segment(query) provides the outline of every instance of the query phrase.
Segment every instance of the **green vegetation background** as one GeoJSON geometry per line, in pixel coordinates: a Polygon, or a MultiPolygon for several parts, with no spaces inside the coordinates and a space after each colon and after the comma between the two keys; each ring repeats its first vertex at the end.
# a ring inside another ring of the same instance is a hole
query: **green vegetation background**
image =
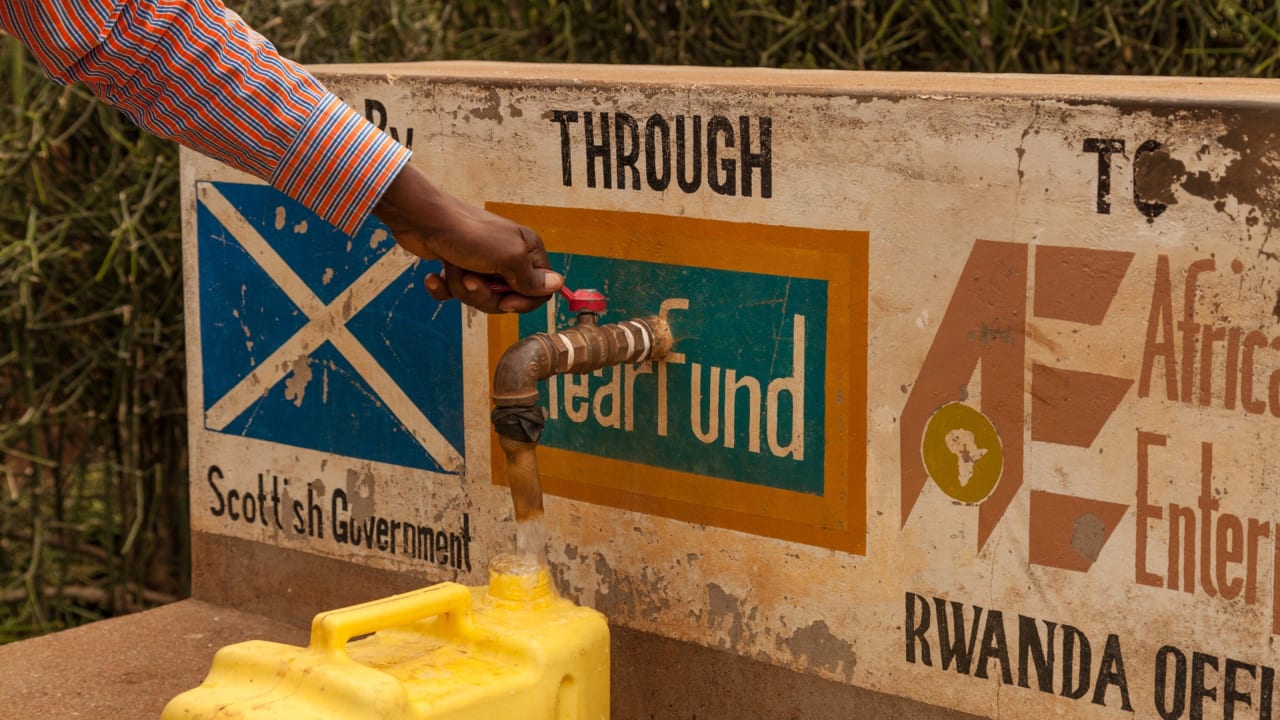
{"type": "MultiPolygon", "coordinates": [[[[0,37],[0,428],[0,643],[183,597],[189,583],[182,306],[176,147],[146,136],[79,88],[52,84],[14,39],[0,37]]],[[[1266,76],[1275,74],[1280,53],[1280,4],[1269,2],[1002,0],[511,0],[503,2],[412,0],[233,0],[229,2],[287,55],[304,63],[466,59],[527,61],[997,72],[1266,76]]]]}

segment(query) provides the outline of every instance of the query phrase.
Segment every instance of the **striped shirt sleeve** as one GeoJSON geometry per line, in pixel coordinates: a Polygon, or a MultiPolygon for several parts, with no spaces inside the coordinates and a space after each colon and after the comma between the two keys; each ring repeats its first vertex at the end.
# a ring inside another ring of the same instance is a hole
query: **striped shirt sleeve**
{"type": "Polygon", "coordinates": [[[410,156],[408,150],[383,133],[331,93],[301,67],[280,55],[273,46],[218,0],[6,0],[0,3],[0,25],[25,43],[49,75],[61,83],[84,82],[96,96],[118,108],[143,129],[192,148],[271,183],[345,232],[354,233],[410,156]]]}

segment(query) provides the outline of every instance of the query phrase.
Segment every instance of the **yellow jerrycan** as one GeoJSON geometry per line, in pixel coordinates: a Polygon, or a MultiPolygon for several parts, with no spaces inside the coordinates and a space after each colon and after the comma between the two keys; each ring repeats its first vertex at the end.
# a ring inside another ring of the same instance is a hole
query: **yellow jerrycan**
{"type": "Polygon", "coordinates": [[[561,598],[552,590],[547,569],[500,556],[491,566],[489,586],[472,588],[450,582],[317,615],[313,620],[308,648],[255,640],[220,648],[203,684],[172,699],[162,713],[162,720],[484,720],[508,718],[523,720],[603,720],[609,717],[609,634],[604,615],[561,598]]]}

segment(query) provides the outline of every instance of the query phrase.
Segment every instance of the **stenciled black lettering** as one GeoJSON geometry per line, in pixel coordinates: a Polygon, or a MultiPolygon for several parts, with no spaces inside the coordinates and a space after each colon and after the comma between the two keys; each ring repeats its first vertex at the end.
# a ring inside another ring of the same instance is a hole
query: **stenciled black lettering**
{"type": "Polygon", "coordinates": [[[559,110],[552,110],[548,118],[559,130],[561,182],[567,188],[574,184],[574,152],[581,152],[587,166],[585,175],[587,188],[667,191],[674,180],[683,193],[694,194],[705,186],[720,196],[773,198],[772,123],[771,116],[712,116],[706,121],[698,114],[666,117],[658,113],[642,116],[621,110],[611,112],[559,110]],[[570,126],[581,122],[584,143],[579,151],[570,126]]]}
{"type": "Polygon", "coordinates": [[[365,98],[365,116],[368,121],[380,130],[385,130],[388,122],[388,114],[385,105],[378,100],[365,98]]]}
{"type": "Polygon", "coordinates": [[[1098,214],[1109,214],[1111,208],[1110,203],[1111,181],[1111,154],[1124,152],[1125,144],[1123,140],[1104,138],[1088,138],[1084,140],[1083,151],[1097,154],[1097,193],[1096,210],[1098,214]]]}
{"type": "Polygon", "coordinates": [[[346,519],[339,516],[348,512],[349,506],[345,492],[340,488],[335,488],[332,492],[331,509],[331,517],[333,540],[339,543],[348,542],[351,530],[346,519]]]}
{"type": "Polygon", "coordinates": [[[416,538],[417,526],[407,522],[402,524],[402,529],[401,552],[404,554],[416,559],[417,547],[416,538]]]}
{"type": "Polygon", "coordinates": [[[926,598],[908,591],[905,596],[905,615],[904,628],[906,636],[905,641],[905,656],[907,662],[916,663],[917,642],[919,646],[921,663],[927,666],[932,666],[929,643],[926,634],[930,626],[930,607],[926,598]],[[920,609],[918,622],[916,612],[917,602],[920,609]]]}
{"type": "MultiPolygon", "coordinates": [[[[410,127],[405,129],[405,136],[402,142],[406,149],[412,149],[414,138],[414,128],[410,127]]],[[[391,128],[391,134],[393,138],[399,140],[396,136],[395,128],[391,128]]]]}
{"type": "Polygon", "coordinates": [[[259,516],[264,527],[268,527],[268,520],[266,508],[266,503],[267,497],[265,493],[265,479],[263,473],[258,473],[258,480],[257,506],[260,510],[259,516]]]}
{"type": "Polygon", "coordinates": [[[1219,666],[1217,657],[1198,652],[1193,652],[1191,668],[1190,709],[1189,717],[1193,720],[1204,720],[1204,699],[1217,700],[1217,686],[1206,684],[1206,668],[1211,668],[1216,672],[1219,666]]]}
{"type": "Polygon", "coordinates": [[[228,518],[234,521],[239,521],[242,516],[236,510],[236,504],[240,499],[240,494],[238,490],[234,489],[230,489],[227,493],[227,514],[228,518]]]}
{"type": "Polygon", "coordinates": [[[642,189],[639,170],[637,166],[641,150],[639,139],[639,127],[637,122],[630,114],[619,112],[614,114],[614,136],[617,189],[627,189],[627,178],[630,178],[633,189],[638,191],[642,189]]]}
{"type": "Polygon", "coordinates": [[[307,494],[308,501],[307,528],[308,535],[322,539],[324,536],[323,511],[321,506],[314,498],[314,487],[309,483],[307,494]]]}
{"type": "Polygon", "coordinates": [[[255,523],[260,513],[260,509],[257,498],[252,491],[244,493],[242,497],[242,512],[245,522],[251,524],[255,523]]]}
{"type": "Polygon", "coordinates": [[[227,501],[214,479],[223,480],[224,476],[222,470],[217,465],[211,465],[208,470],[207,477],[207,481],[216,498],[216,505],[210,507],[210,513],[215,517],[220,517],[227,512],[227,501]]]}
{"type": "Polygon", "coordinates": [[[1063,634],[1063,659],[1061,696],[1080,700],[1088,691],[1090,686],[1091,656],[1091,648],[1087,636],[1075,627],[1063,624],[1062,628],[1063,634]],[[1078,657],[1075,651],[1079,647],[1078,657]]]}
{"type": "Polygon", "coordinates": [[[1046,629],[1047,647],[1042,643],[1035,618],[1019,615],[1019,686],[1029,688],[1028,666],[1034,667],[1038,688],[1042,692],[1053,693],[1054,650],[1056,623],[1043,621],[1046,629]]]}
{"type": "Polygon", "coordinates": [[[715,192],[722,195],[731,196],[736,195],[736,160],[730,158],[720,159],[718,150],[722,147],[727,148],[735,147],[734,131],[732,123],[725,116],[715,115],[707,123],[708,179],[708,186],[715,192]]]}
{"type": "Polygon", "coordinates": [[[583,116],[585,138],[586,168],[587,185],[590,189],[597,187],[595,159],[600,159],[602,168],[603,186],[607,189],[612,188],[612,178],[611,167],[612,163],[609,124],[609,114],[605,112],[598,113],[586,112],[583,116]],[[594,118],[598,115],[601,126],[599,142],[595,140],[594,127],[595,123],[594,118]]]}
{"type": "Polygon", "coordinates": [[[1274,668],[1267,666],[1262,666],[1261,679],[1259,686],[1259,720],[1272,720],[1272,706],[1274,682],[1274,668]]]}
{"type": "MultiPolygon", "coordinates": [[[[415,559],[468,571],[472,570],[470,547],[473,537],[470,513],[462,513],[460,526],[456,531],[434,528],[374,514],[355,516],[347,490],[335,487],[330,493],[328,522],[334,543],[396,555],[405,555],[415,559]]],[[[291,519],[288,527],[296,533],[324,538],[324,513],[319,496],[323,496],[323,487],[317,493],[316,482],[308,486],[306,501],[285,499],[291,519]]],[[[235,518],[254,523],[255,514],[267,512],[259,502],[259,494],[231,490],[223,504],[235,518]]],[[[267,497],[265,475],[261,493],[267,497]]]]}
{"type": "Polygon", "coordinates": [[[385,105],[377,99],[365,98],[365,118],[380,130],[388,133],[392,139],[403,144],[407,149],[412,149],[414,134],[413,128],[406,128],[403,140],[397,128],[388,126],[389,120],[389,114],[385,105]]]}
{"type": "MultiPolygon", "coordinates": [[[[279,486],[280,482],[278,477],[273,474],[272,487],[272,494],[273,518],[275,526],[279,531],[284,529],[280,516],[280,503],[281,497],[279,492],[280,488],[279,486]]],[[[286,489],[288,485],[288,478],[283,478],[283,483],[286,489]]]]}
{"type": "Polygon", "coordinates": [[[1001,679],[1004,684],[1012,684],[1012,672],[1010,666],[1002,612],[998,610],[991,610],[986,613],[986,622],[983,635],[982,644],[974,676],[980,678],[988,678],[988,664],[991,659],[996,659],[999,663],[1001,679]]]}
{"type": "Polygon", "coordinates": [[[934,598],[936,623],[940,646],[941,668],[946,671],[954,663],[957,673],[970,674],[973,658],[973,653],[976,648],[978,627],[984,608],[974,605],[974,617],[968,629],[967,642],[966,635],[964,604],[956,601],[950,601],[952,618],[949,623],[946,613],[947,601],[940,598],[934,598]],[[954,638],[951,628],[954,624],[954,638]]]}
{"type": "Polygon", "coordinates": [[[915,663],[915,645],[919,642],[920,650],[920,660],[924,665],[933,666],[933,662],[929,657],[929,639],[923,635],[929,628],[929,601],[910,591],[906,596],[906,621],[901,625],[906,631],[906,661],[915,663]],[[916,621],[915,608],[918,602],[920,609],[919,621],[916,621]]]}
{"type": "Polygon", "coordinates": [[[419,527],[417,535],[417,551],[416,558],[431,562],[435,562],[435,546],[434,541],[435,533],[432,527],[419,527]]]}
{"type": "Polygon", "coordinates": [[[569,123],[578,123],[579,115],[577,111],[552,110],[552,122],[559,123],[562,172],[562,182],[565,187],[572,187],[571,145],[569,123]]]}
{"type": "Polygon", "coordinates": [[[740,130],[739,145],[740,149],[741,183],[741,193],[743,197],[752,197],[753,173],[757,168],[760,172],[761,197],[767,199],[772,197],[771,146],[771,118],[767,116],[758,117],[759,131],[759,152],[751,152],[751,117],[743,115],[739,118],[740,130]]]}
{"type": "Polygon", "coordinates": [[[1091,701],[1095,705],[1106,706],[1106,693],[1108,688],[1113,685],[1119,688],[1121,695],[1121,706],[1124,711],[1132,712],[1125,673],[1120,641],[1117,635],[1111,633],[1107,639],[1091,701]]]}
{"type": "Polygon", "coordinates": [[[462,569],[463,542],[461,536],[450,532],[449,538],[450,542],[450,555],[452,560],[452,564],[455,569],[462,569]]]}
{"type": "Polygon", "coordinates": [[[388,532],[389,534],[389,525],[386,518],[378,518],[376,524],[375,531],[377,548],[381,551],[387,551],[389,547],[388,532]]]}
{"type": "Polygon", "coordinates": [[[463,542],[463,556],[465,568],[468,572],[472,570],[469,550],[472,537],[470,532],[469,513],[463,513],[463,520],[461,533],[463,542]]]}
{"type": "MultiPolygon", "coordinates": [[[[1094,676],[1093,647],[1087,635],[1076,627],[1018,614],[1017,633],[1017,686],[1032,689],[1032,672],[1035,678],[1034,690],[1075,700],[1087,699],[1093,704],[1105,707],[1117,705],[1127,712],[1133,713],[1120,635],[1109,634],[1100,649],[1100,659],[1094,676]],[[1062,637],[1059,656],[1055,640],[1059,630],[1062,637]]],[[[935,634],[939,645],[940,669],[984,679],[995,679],[1005,685],[1014,685],[1014,660],[1003,611],[936,597],[929,598],[907,591],[904,596],[903,636],[905,661],[932,666],[930,635],[935,634]]],[[[1186,689],[1186,659],[1165,651],[1177,661],[1179,692],[1186,689]]],[[[1157,668],[1157,704],[1163,708],[1166,668],[1157,668]]],[[[1184,706],[1178,695],[1174,697],[1175,711],[1180,714],[1184,706]]]]}
{"type": "Polygon", "coordinates": [[[692,128],[690,132],[686,131],[686,117],[677,116],[675,134],[676,138],[677,182],[682,191],[690,194],[697,191],[702,181],[702,143],[703,123],[701,115],[692,115],[691,120],[692,128]]]}
{"type": "Polygon", "coordinates": [[[1256,679],[1257,671],[1256,665],[1241,662],[1231,658],[1227,658],[1223,675],[1223,714],[1224,720],[1234,720],[1237,702],[1252,707],[1252,697],[1250,693],[1240,691],[1237,676],[1242,670],[1248,674],[1249,680],[1246,686],[1253,687],[1256,679]]]}
{"type": "Polygon", "coordinates": [[[1157,651],[1155,662],[1154,702],[1157,712],[1163,720],[1175,720],[1182,717],[1186,706],[1187,674],[1187,661],[1185,656],[1177,647],[1166,645],[1157,651]],[[1174,662],[1172,688],[1169,684],[1169,661],[1174,662]]]}
{"type": "Polygon", "coordinates": [[[435,537],[435,560],[441,565],[449,565],[449,552],[450,548],[448,532],[438,531],[435,537]]]}
{"type": "Polygon", "coordinates": [[[646,178],[649,188],[655,191],[665,191],[669,185],[671,176],[670,126],[661,115],[654,114],[647,119],[645,125],[645,156],[646,178]]]}

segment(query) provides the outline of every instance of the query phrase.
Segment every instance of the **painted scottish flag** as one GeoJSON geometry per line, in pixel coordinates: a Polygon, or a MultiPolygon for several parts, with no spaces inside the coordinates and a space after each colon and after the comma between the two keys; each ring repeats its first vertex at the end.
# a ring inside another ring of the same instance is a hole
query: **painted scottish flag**
{"type": "Polygon", "coordinates": [[[298,203],[268,186],[204,181],[197,184],[197,229],[205,426],[210,430],[357,458],[446,473],[461,473],[464,449],[461,311],[457,305],[441,307],[424,291],[423,279],[433,266],[398,248],[384,225],[372,218],[351,238],[337,230],[298,203]]]}

